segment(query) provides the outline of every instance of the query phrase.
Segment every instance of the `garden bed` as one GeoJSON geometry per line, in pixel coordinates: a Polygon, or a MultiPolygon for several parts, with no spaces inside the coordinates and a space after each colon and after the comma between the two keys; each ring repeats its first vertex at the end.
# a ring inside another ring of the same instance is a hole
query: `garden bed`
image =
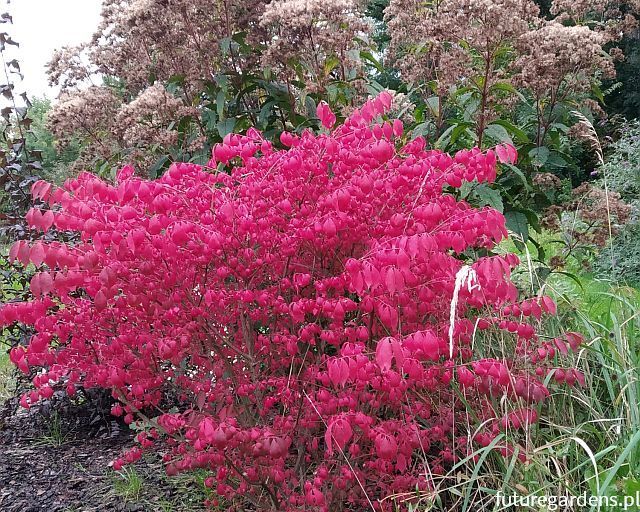
{"type": "Polygon", "coordinates": [[[39,407],[28,410],[18,407],[16,398],[6,402],[0,414],[0,509],[4,512],[87,512],[110,511],[118,512],[149,511],[193,511],[202,509],[203,496],[198,493],[193,478],[167,480],[163,467],[157,459],[146,458],[123,472],[115,472],[108,466],[132,441],[132,432],[111,419],[96,422],[86,407],[67,408],[63,415],[50,416],[45,408],[39,407]]]}

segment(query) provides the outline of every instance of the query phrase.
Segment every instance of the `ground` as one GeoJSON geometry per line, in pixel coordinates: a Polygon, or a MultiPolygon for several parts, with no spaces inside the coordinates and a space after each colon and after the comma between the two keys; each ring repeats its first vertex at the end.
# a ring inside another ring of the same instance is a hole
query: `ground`
{"type": "Polygon", "coordinates": [[[206,497],[202,483],[202,476],[197,474],[168,479],[158,459],[149,456],[139,463],[121,472],[114,472],[108,464],[133,443],[133,432],[107,415],[96,415],[95,408],[68,404],[51,413],[50,404],[27,411],[17,405],[17,399],[13,398],[6,401],[0,410],[0,510],[4,512],[96,512],[100,511],[129,512],[138,511],[189,512],[203,510],[203,502],[206,497]]]}

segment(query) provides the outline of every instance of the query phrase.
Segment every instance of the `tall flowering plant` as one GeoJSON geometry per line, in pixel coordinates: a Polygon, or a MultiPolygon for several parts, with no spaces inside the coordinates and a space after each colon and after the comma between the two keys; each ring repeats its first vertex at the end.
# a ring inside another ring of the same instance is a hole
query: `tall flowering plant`
{"type": "Polygon", "coordinates": [[[279,150],[253,129],[245,135],[230,135],[214,149],[209,167],[177,163],[157,182],[137,178],[125,167],[113,185],[86,173],[56,189],[41,181],[33,187],[33,195],[48,202],[49,210],[32,209],[27,218],[34,228],[77,232],[78,244],[17,242],[11,250],[11,257],[39,268],[31,283],[34,300],[0,308],[0,324],[23,322],[35,328],[29,345],[13,349],[10,359],[25,372],[35,372],[35,389],[21,399],[27,408],[62,387],[72,395],[78,386],[107,388],[118,402],[112,412],[145,426],[136,446],[114,463],[116,468],[139,459],[143,450],[161,450],[169,474],[203,467],[211,472],[206,483],[236,511],[249,501],[258,510],[314,511],[407,509],[408,502],[394,504],[388,496],[431,490],[434,476],[486,445],[506,454],[527,457],[527,446],[520,446],[520,434],[538,419],[538,405],[548,397],[547,375],[573,386],[583,374],[556,361],[581,341],[573,332],[552,340],[536,336],[537,325],[543,314],[553,314],[556,306],[547,296],[521,300],[509,277],[517,257],[492,255],[490,250],[507,235],[504,216],[492,208],[475,208],[451,194],[466,181],[491,182],[496,178],[497,159],[514,162],[516,155],[509,145],[485,152],[476,149],[451,155],[426,149],[422,138],[404,143],[402,122],[384,120],[392,99],[386,92],[362,105],[340,127],[326,103],[317,107],[324,133],[282,134],[279,150]]]}

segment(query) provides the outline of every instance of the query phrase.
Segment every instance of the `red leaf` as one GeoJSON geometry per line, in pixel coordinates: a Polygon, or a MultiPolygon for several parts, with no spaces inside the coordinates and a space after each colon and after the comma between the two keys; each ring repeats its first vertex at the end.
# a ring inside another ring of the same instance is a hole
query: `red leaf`
{"type": "Polygon", "coordinates": [[[42,293],[41,287],[40,284],[41,275],[39,274],[35,274],[32,278],[30,282],[30,290],[33,295],[37,297],[39,297],[42,293]]]}
{"type": "Polygon", "coordinates": [[[116,179],[119,183],[120,182],[130,179],[134,174],[135,171],[132,165],[126,165],[119,170],[116,175],[116,179]]]}
{"type": "Polygon", "coordinates": [[[388,370],[391,368],[391,364],[393,356],[393,348],[392,344],[395,340],[392,338],[388,337],[382,339],[378,341],[376,348],[376,362],[382,370],[388,370]]]}
{"type": "Polygon", "coordinates": [[[107,299],[105,293],[101,290],[99,291],[98,291],[94,299],[94,303],[97,310],[99,311],[105,309],[107,304],[107,299]]]}
{"type": "Polygon", "coordinates": [[[393,460],[396,456],[398,451],[398,447],[396,439],[392,436],[384,433],[379,433],[375,439],[375,444],[376,452],[381,459],[388,460],[393,460]]]}
{"type": "Polygon", "coordinates": [[[336,117],[326,102],[320,102],[318,105],[316,110],[318,118],[319,118],[324,128],[329,129],[333,127],[336,122],[336,117]]]}
{"type": "Polygon", "coordinates": [[[506,143],[496,146],[495,151],[498,158],[501,163],[505,163],[512,164],[516,163],[517,159],[517,151],[513,145],[506,143]]]}
{"type": "Polygon", "coordinates": [[[556,304],[550,297],[546,296],[542,296],[540,301],[541,303],[542,309],[546,312],[552,315],[556,315],[557,308],[556,304]]]}
{"type": "Polygon", "coordinates": [[[574,332],[567,332],[565,335],[566,339],[567,339],[572,350],[577,350],[579,346],[584,340],[583,336],[581,334],[574,332]]]}
{"type": "Polygon", "coordinates": [[[330,360],[327,364],[329,378],[334,386],[344,386],[349,378],[349,367],[347,361],[342,358],[335,358],[330,360]]]}
{"type": "Polygon", "coordinates": [[[561,354],[563,355],[567,355],[568,353],[567,344],[562,340],[556,338],[553,341],[556,346],[561,354]]]}
{"type": "Polygon", "coordinates": [[[19,240],[12,244],[12,245],[9,251],[9,261],[12,262],[16,261],[22,245],[26,243],[25,241],[19,240]]]}
{"type": "Polygon", "coordinates": [[[388,291],[393,294],[397,291],[396,282],[395,269],[389,265],[385,274],[385,281],[388,291]]]}
{"type": "Polygon", "coordinates": [[[49,272],[39,273],[40,279],[41,294],[47,294],[52,290],[53,286],[53,278],[49,272]]]}
{"type": "Polygon", "coordinates": [[[54,222],[54,215],[52,211],[51,210],[47,210],[42,216],[42,221],[41,225],[43,230],[45,233],[53,226],[54,222]]]}
{"type": "Polygon", "coordinates": [[[585,387],[586,383],[584,373],[578,370],[574,370],[573,373],[579,383],[582,387],[585,387]]]}
{"type": "Polygon", "coordinates": [[[46,200],[50,193],[51,188],[51,184],[43,180],[39,180],[34,183],[31,188],[31,191],[33,199],[39,199],[46,200]]]}
{"type": "Polygon", "coordinates": [[[331,440],[333,439],[341,450],[344,450],[346,445],[352,437],[353,433],[352,427],[347,419],[343,417],[340,417],[330,422],[325,435],[325,440],[329,453],[332,454],[332,445],[331,440]]]}
{"type": "Polygon", "coordinates": [[[37,242],[30,250],[30,259],[33,264],[37,266],[41,265],[43,263],[45,256],[45,251],[44,246],[41,242],[37,242]]]}

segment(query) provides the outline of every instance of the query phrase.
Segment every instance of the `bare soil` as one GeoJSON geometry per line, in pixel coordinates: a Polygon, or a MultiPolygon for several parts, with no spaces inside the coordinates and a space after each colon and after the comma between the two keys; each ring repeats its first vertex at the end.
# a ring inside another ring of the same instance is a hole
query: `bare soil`
{"type": "Polygon", "coordinates": [[[17,398],[5,402],[0,411],[0,512],[90,512],[105,511],[124,512],[147,511],[180,512],[202,510],[203,495],[197,491],[198,484],[195,479],[167,479],[158,459],[145,459],[133,467],[138,485],[129,485],[126,477],[113,471],[108,464],[133,444],[133,432],[107,415],[96,415],[95,408],[68,404],[45,404],[27,411],[17,405],[17,398]]]}

